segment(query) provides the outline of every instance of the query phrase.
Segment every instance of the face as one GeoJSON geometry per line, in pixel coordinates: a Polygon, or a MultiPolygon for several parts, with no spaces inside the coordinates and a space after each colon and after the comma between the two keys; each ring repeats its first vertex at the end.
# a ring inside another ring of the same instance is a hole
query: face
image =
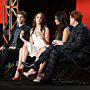
{"type": "Polygon", "coordinates": [[[60,23],[55,15],[55,24],[57,25],[61,24],[60,23]]]}
{"type": "Polygon", "coordinates": [[[41,14],[37,14],[36,17],[36,23],[40,24],[42,22],[42,18],[41,14]]]}
{"type": "Polygon", "coordinates": [[[23,15],[19,14],[17,16],[17,23],[19,24],[23,24],[25,21],[25,19],[23,15]]]}
{"type": "Polygon", "coordinates": [[[70,16],[70,24],[72,27],[73,25],[74,27],[75,19],[70,16]]]}

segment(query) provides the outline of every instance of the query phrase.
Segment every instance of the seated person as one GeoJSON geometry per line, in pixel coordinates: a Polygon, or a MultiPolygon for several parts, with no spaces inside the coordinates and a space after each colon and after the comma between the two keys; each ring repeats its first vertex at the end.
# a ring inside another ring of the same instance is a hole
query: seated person
{"type": "MultiPolygon", "coordinates": [[[[64,45],[67,41],[70,34],[70,29],[68,25],[68,19],[66,13],[63,11],[56,13],[55,16],[55,22],[58,27],[55,34],[56,36],[55,40],[53,40],[52,44],[48,47],[44,53],[48,52],[46,53],[48,54],[45,54],[44,58],[47,60],[47,58],[45,58],[46,57],[50,55],[50,53],[57,44],[64,45]]],[[[37,75],[36,79],[32,80],[35,82],[39,82],[41,77],[43,74],[40,73],[42,72],[38,71],[38,75],[37,75]]],[[[30,69],[26,74],[26,72],[22,73],[26,76],[29,76],[31,74],[32,70],[30,69]]],[[[43,54],[40,56],[41,57],[43,54]]],[[[39,61],[38,60],[38,62],[39,62],[39,61]]]]}
{"type": "MultiPolygon", "coordinates": [[[[23,72],[24,66],[22,63],[23,62],[25,62],[28,55],[32,57],[35,56],[36,58],[35,62],[41,54],[41,53],[45,51],[46,47],[48,47],[49,43],[49,38],[50,34],[49,36],[49,30],[47,26],[45,21],[46,21],[43,13],[41,12],[40,12],[36,14],[34,18],[33,24],[32,28],[33,27],[30,31],[30,40],[29,38],[30,41],[29,42],[24,39],[23,36],[23,34],[25,33],[21,32],[20,38],[24,43],[23,47],[20,49],[19,57],[19,61],[17,69],[15,75],[12,79],[13,80],[20,80],[21,79],[20,76],[20,71],[23,72]]],[[[43,68],[44,63],[43,65],[41,65],[43,68]]]]}
{"type": "Polygon", "coordinates": [[[25,34],[24,37],[27,41],[29,36],[28,37],[28,33],[30,29],[31,28],[26,25],[25,24],[26,17],[27,15],[25,11],[20,10],[20,11],[17,12],[17,25],[14,29],[13,31],[12,29],[12,35],[11,40],[1,49],[5,49],[1,52],[0,61],[0,77],[2,77],[4,72],[5,66],[8,62],[14,62],[16,56],[18,56],[19,51],[22,46],[23,46],[23,42],[21,40],[19,36],[21,31],[22,30],[23,30],[25,34]]]}

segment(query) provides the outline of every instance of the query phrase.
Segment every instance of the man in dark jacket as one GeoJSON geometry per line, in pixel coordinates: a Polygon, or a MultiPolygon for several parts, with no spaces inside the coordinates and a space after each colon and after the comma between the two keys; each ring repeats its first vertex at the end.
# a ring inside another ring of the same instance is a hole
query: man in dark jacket
{"type": "Polygon", "coordinates": [[[85,51],[87,52],[90,51],[90,41],[89,41],[90,39],[89,30],[82,22],[82,17],[83,17],[81,13],[82,12],[77,11],[73,11],[72,13],[71,11],[70,18],[70,25],[74,27],[70,35],[68,42],[67,41],[64,45],[60,45],[60,43],[56,43],[55,45],[56,45],[50,53],[49,58],[48,56],[48,60],[47,57],[47,51],[44,52],[35,63],[31,65],[32,70],[33,69],[32,71],[36,69],[37,71],[37,69],[41,63],[42,63],[46,60],[47,58],[47,63],[45,70],[45,74],[46,74],[44,79],[43,80],[43,81],[47,80],[46,81],[50,80],[51,77],[55,67],[55,65],[58,60],[63,60],[61,59],[66,57],[67,59],[65,60],[72,60],[70,61],[76,60],[76,62],[80,62],[77,60],[82,60],[83,57],[84,59],[86,55],[84,55],[86,54],[82,52],[85,51]],[[75,51],[78,50],[78,52],[75,51]]]}
{"type": "Polygon", "coordinates": [[[4,49],[1,54],[0,59],[0,76],[4,75],[3,74],[3,73],[6,63],[11,62],[13,62],[18,55],[20,49],[23,45],[22,39],[21,41],[19,34],[20,35],[21,30],[25,31],[24,32],[24,36],[23,37],[27,40],[29,40],[29,38],[30,26],[29,28],[26,24],[25,26],[26,15],[27,16],[26,12],[25,12],[21,10],[17,12],[17,25],[14,29],[13,31],[12,29],[12,35],[11,40],[7,43],[9,44],[7,44],[2,48],[4,49]]]}

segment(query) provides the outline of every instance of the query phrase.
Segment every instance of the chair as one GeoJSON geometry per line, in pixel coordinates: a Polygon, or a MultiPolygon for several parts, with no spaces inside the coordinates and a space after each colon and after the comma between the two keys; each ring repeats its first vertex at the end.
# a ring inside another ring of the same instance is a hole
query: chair
{"type": "Polygon", "coordinates": [[[69,81],[78,82],[78,81],[83,84],[84,82],[84,84],[88,82],[90,79],[90,75],[89,77],[90,73],[90,59],[89,61],[90,57],[90,52],[84,51],[76,50],[77,53],[78,51],[81,52],[86,53],[86,55],[81,61],[83,62],[79,63],[78,63],[74,60],[66,60],[67,58],[64,59],[64,60],[60,60],[58,65],[60,66],[58,70],[60,70],[62,64],[62,67],[65,63],[66,64],[65,68],[61,71],[58,72],[58,76],[57,74],[54,80],[58,81],[60,83],[63,81],[69,81]]]}
{"type": "MultiPolygon", "coordinates": [[[[12,78],[10,77],[14,76],[17,66],[18,62],[18,56],[15,56],[13,57],[14,61],[13,62],[9,62],[6,66],[5,69],[3,76],[4,74],[4,76],[10,78],[8,77],[12,78]]],[[[35,57],[33,57],[27,56],[26,62],[28,65],[33,63],[35,61],[35,57]]]]}
{"type": "Polygon", "coordinates": [[[5,67],[3,75],[4,77],[8,77],[9,78],[10,77],[11,78],[14,74],[15,73],[18,61],[18,55],[16,56],[15,54],[13,58],[12,57],[13,62],[8,62],[5,67]]]}

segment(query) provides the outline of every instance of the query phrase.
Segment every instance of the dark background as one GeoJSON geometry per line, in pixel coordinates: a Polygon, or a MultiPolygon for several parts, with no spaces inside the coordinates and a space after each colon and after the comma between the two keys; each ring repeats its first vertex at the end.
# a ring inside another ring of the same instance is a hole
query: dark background
{"type": "MultiPolygon", "coordinates": [[[[43,12],[46,18],[47,24],[50,30],[50,35],[52,40],[52,37],[56,29],[54,21],[54,17],[55,13],[61,11],[65,11],[69,18],[69,12],[70,12],[76,9],[76,0],[18,0],[19,2],[19,10],[23,10],[27,12],[28,16],[26,23],[27,25],[32,26],[32,22],[34,17],[36,13],[41,11],[42,12],[43,12]]],[[[3,31],[1,30],[3,30],[2,26],[4,25],[0,24],[0,34],[4,34],[2,33],[3,31]]],[[[14,22],[16,19],[16,17],[14,17],[13,20],[14,22]]]]}
{"type": "Polygon", "coordinates": [[[21,10],[21,9],[26,11],[28,15],[28,18],[26,23],[30,26],[32,25],[32,22],[34,17],[36,13],[40,11],[43,12],[46,18],[47,24],[50,30],[50,33],[53,34],[55,30],[54,16],[56,12],[63,11],[65,11],[69,18],[69,12],[70,12],[76,9],[76,0],[20,0],[19,3],[19,10],[21,10]]]}

